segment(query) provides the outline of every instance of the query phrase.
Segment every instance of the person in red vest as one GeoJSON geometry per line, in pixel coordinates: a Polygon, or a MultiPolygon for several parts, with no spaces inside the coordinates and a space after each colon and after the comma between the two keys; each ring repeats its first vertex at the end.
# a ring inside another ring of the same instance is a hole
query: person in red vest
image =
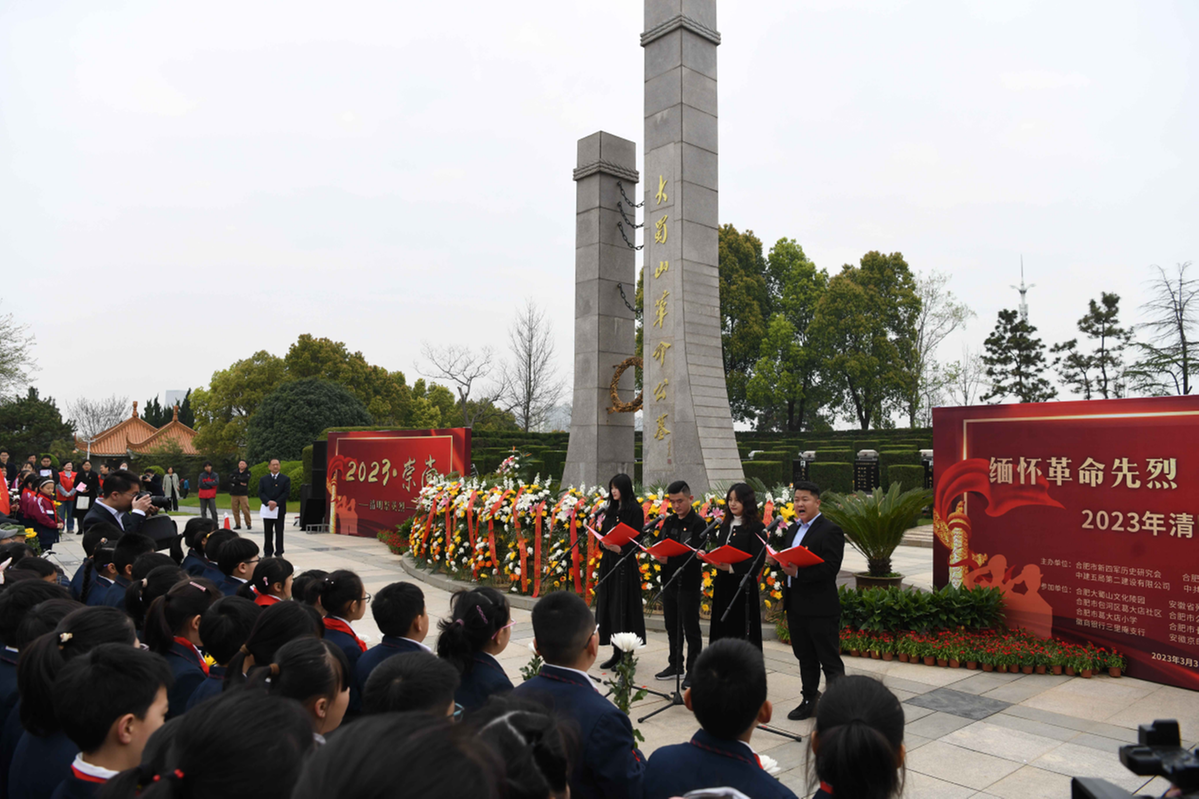
{"type": "Polygon", "coordinates": [[[64,531],[69,534],[74,532],[74,516],[73,509],[75,502],[76,490],[75,486],[76,474],[73,469],[73,462],[68,460],[63,465],[62,470],[58,474],[58,481],[56,485],[56,498],[61,507],[59,514],[64,524],[64,531]]]}
{"type": "Polygon", "coordinates": [[[219,521],[216,506],[216,496],[220,481],[219,474],[214,471],[211,462],[206,462],[198,479],[198,496],[200,500],[201,518],[205,517],[210,513],[213,521],[219,521]]]}

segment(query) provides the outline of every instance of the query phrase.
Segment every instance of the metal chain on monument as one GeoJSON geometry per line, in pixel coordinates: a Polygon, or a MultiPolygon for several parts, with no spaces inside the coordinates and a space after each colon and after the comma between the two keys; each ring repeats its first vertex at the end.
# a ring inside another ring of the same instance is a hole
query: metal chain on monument
{"type": "Polygon", "coordinates": [[[640,203],[633,203],[632,201],[625,192],[621,181],[617,180],[617,186],[625,202],[635,209],[643,207],[645,203],[644,201],[640,203]]]}

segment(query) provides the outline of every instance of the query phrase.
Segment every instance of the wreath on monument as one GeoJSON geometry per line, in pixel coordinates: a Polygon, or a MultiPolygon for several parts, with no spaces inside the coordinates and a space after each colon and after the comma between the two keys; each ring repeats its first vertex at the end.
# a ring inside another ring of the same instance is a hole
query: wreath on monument
{"type": "Polygon", "coordinates": [[[626,359],[618,365],[610,383],[610,394],[613,405],[607,409],[609,413],[632,413],[642,408],[643,392],[638,394],[632,402],[627,403],[620,400],[618,393],[618,384],[625,371],[631,367],[643,368],[642,358],[634,356],[626,359]]]}

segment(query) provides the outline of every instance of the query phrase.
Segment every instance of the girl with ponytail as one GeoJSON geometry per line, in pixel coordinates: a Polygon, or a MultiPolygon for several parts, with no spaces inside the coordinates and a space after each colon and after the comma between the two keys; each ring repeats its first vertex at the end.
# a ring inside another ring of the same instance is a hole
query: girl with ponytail
{"type": "Polygon", "coordinates": [[[25,731],[14,751],[9,773],[9,798],[16,799],[50,796],[59,783],[66,779],[78,748],[64,733],[54,709],[53,690],[55,679],[66,663],[105,642],[136,646],[136,638],[131,620],[122,610],[109,607],[84,607],[69,613],[48,633],[39,637],[22,650],[17,675],[20,694],[19,717],[25,731]]]}
{"type": "Polygon", "coordinates": [[[350,624],[363,618],[370,597],[358,575],[348,570],[336,570],[326,576],[321,586],[320,601],[327,614],[324,620],[326,631],[324,637],[341,646],[352,668],[367,647],[353,630],[350,624]]]}
{"type": "Polygon", "coordinates": [[[322,638],[324,629],[320,615],[314,608],[299,602],[280,602],[263,609],[255,621],[246,641],[228,663],[226,669],[224,691],[228,692],[231,687],[243,684],[259,670],[269,667],[281,647],[298,638],[322,638]]]}
{"type": "Polygon", "coordinates": [[[103,605],[109,587],[114,584],[117,574],[114,559],[116,540],[102,539],[85,566],[80,595],[80,601],[89,606],[98,606],[103,605]]]}
{"type": "MultiPolygon", "coordinates": [[[[133,620],[139,632],[143,631],[147,610],[154,600],[166,594],[175,585],[188,577],[188,573],[172,562],[154,567],[140,576],[135,569],[134,580],[128,587],[125,594],[125,609],[133,620]]],[[[162,555],[168,561],[172,560],[168,556],[162,555]]],[[[160,557],[155,555],[142,557],[160,557]]]]}
{"type": "Polygon", "coordinates": [[[511,637],[510,609],[506,598],[496,589],[489,587],[479,587],[469,590],[460,590],[451,597],[452,613],[450,618],[439,622],[440,635],[437,642],[437,655],[455,666],[461,674],[461,680],[454,700],[469,712],[481,707],[490,695],[513,690],[513,685],[496,658],[507,646],[511,637]]]}
{"type": "Polygon", "coordinates": [[[349,665],[341,648],[330,641],[313,638],[302,638],[290,642],[281,647],[269,667],[258,671],[249,681],[249,685],[265,687],[269,693],[300,702],[312,719],[313,733],[317,743],[323,745],[326,735],[340,726],[349,703],[351,681],[349,665]]]}
{"type": "Polygon", "coordinates": [[[168,693],[169,703],[168,719],[182,714],[192,693],[204,680],[207,675],[208,665],[201,652],[202,641],[199,635],[200,618],[212,603],[221,597],[220,591],[206,578],[190,578],[171,587],[166,594],[153,600],[147,613],[142,634],[149,649],[166,657],[175,680],[168,693]]]}
{"type": "Polygon", "coordinates": [[[265,607],[292,598],[292,591],[294,568],[290,562],[280,557],[268,557],[260,560],[256,565],[250,581],[239,588],[237,595],[251,600],[260,606],[265,607]]]}
{"type": "Polygon", "coordinates": [[[896,696],[878,680],[862,675],[840,677],[829,684],[817,707],[816,724],[811,736],[811,755],[808,761],[809,775],[815,759],[815,774],[821,784],[813,799],[831,799],[835,796],[851,796],[857,799],[892,799],[902,793],[905,750],[903,742],[905,719],[902,707],[896,696]]]}
{"type": "Polygon", "coordinates": [[[101,796],[109,799],[288,799],[296,785],[305,759],[313,746],[312,726],[307,715],[297,702],[258,691],[239,691],[220,695],[193,708],[173,724],[166,725],[153,736],[140,766],[111,777],[101,796]],[[156,738],[171,735],[170,745],[151,753],[156,738]]]}

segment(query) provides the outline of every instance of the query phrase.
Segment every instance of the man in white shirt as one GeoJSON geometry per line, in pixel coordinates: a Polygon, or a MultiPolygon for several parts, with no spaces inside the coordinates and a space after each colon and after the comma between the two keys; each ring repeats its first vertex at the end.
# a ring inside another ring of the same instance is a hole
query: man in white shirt
{"type": "Polygon", "coordinates": [[[131,472],[118,470],[110,473],[105,477],[102,491],[103,495],[92,506],[84,517],[81,525],[84,533],[99,522],[115,524],[126,533],[137,532],[147,515],[151,515],[156,512],[149,495],[137,498],[142,489],[139,477],[131,472]]]}

